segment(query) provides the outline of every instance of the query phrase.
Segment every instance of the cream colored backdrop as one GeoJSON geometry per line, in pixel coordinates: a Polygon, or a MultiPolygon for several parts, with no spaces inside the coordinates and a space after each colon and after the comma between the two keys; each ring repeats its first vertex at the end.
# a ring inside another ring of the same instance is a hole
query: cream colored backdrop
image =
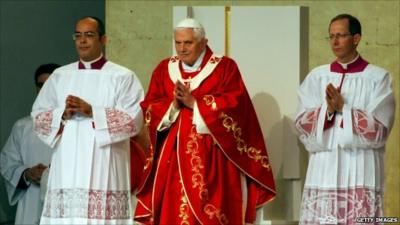
{"type": "Polygon", "coordinates": [[[191,7],[175,6],[173,10],[173,24],[177,24],[181,20],[189,16],[198,19],[205,28],[209,46],[215,53],[224,53],[234,59],[237,63],[255,108],[269,153],[278,192],[274,200],[258,212],[257,224],[289,225],[298,223],[302,186],[305,174],[300,172],[300,166],[307,166],[306,157],[301,158],[301,151],[299,147],[293,123],[297,107],[297,89],[300,84],[301,78],[305,76],[308,70],[308,31],[302,31],[302,26],[308,27],[308,8],[296,6],[195,6],[191,7]],[[286,64],[281,63],[283,59],[286,64]]]}
{"type": "MultiPolygon", "coordinates": [[[[286,5],[307,6],[309,10],[309,59],[308,68],[331,62],[334,58],[325,39],[327,35],[329,20],[339,13],[350,13],[359,18],[363,27],[363,38],[359,48],[360,54],[370,62],[385,68],[392,74],[397,103],[400,98],[399,92],[400,70],[399,66],[400,60],[399,54],[400,8],[400,1],[257,1],[138,1],[106,0],[106,26],[109,39],[107,50],[107,56],[111,60],[131,68],[138,74],[145,88],[147,88],[152,71],[161,59],[168,57],[171,53],[172,28],[172,12],[173,6],[185,6],[189,5],[198,6],[226,6],[253,6],[286,5]]],[[[385,216],[400,216],[399,200],[400,172],[400,133],[399,129],[400,113],[398,102],[396,114],[396,123],[387,144],[386,159],[386,177],[385,216]]],[[[286,191],[282,189],[278,191],[286,191]]]]}

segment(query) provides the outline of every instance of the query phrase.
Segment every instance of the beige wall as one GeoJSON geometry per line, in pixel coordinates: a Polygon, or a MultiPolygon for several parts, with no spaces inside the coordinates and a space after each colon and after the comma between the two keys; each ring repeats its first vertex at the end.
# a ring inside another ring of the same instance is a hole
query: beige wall
{"type": "Polygon", "coordinates": [[[107,53],[109,59],[126,66],[135,71],[140,78],[146,90],[152,71],[159,61],[171,54],[172,26],[172,7],[178,5],[299,5],[309,7],[309,33],[309,68],[331,62],[334,58],[325,39],[327,35],[328,24],[331,18],[340,13],[349,13],[359,18],[363,27],[363,38],[359,48],[360,54],[371,63],[381,66],[388,70],[392,75],[397,102],[396,121],[387,145],[386,158],[386,180],[385,215],[400,217],[399,194],[400,178],[399,174],[400,168],[400,132],[399,128],[400,114],[399,105],[400,95],[399,91],[400,71],[399,44],[400,22],[400,1],[280,1],[136,1],[119,1],[107,0],[106,5],[106,26],[109,39],[107,53]]]}

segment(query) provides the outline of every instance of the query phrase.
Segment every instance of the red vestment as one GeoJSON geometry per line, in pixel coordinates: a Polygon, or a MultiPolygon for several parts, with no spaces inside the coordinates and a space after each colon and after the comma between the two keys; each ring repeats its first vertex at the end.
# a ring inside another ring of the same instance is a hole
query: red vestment
{"type": "Polygon", "coordinates": [[[153,154],[153,160],[148,161],[144,175],[144,181],[138,191],[138,204],[135,214],[135,220],[148,224],[180,224],[184,223],[195,224],[236,224],[253,223],[256,216],[256,209],[272,199],[275,195],[275,187],[271,168],[262,134],[255,111],[236,64],[231,58],[214,56],[208,47],[201,66],[200,72],[190,73],[183,72],[180,61],[176,56],[163,60],[157,67],[153,73],[148,92],[144,100],[141,104],[149,131],[153,154]],[[193,121],[193,110],[185,107],[180,109],[178,117],[168,130],[158,131],[159,126],[173,101],[174,79],[188,79],[189,75],[196,84],[192,88],[192,92],[201,116],[205,123],[210,133],[201,133],[197,131],[193,121]]]}

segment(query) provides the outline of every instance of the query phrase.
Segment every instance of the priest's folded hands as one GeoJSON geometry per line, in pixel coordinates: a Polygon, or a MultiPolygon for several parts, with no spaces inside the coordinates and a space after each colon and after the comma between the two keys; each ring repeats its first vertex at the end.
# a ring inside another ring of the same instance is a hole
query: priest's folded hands
{"type": "Polygon", "coordinates": [[[92,117],[92,106],[88,103],[82,99],[76,96],[70,95],[66,98],[66,105],[62,118],[66,120],[70,119],[75,113],[78,113],[84,116],[88,117],[92,117]]]}
{"type": "Polygon", "coordinates": [[[48,167],[44,165],[40,163],[28,169],[24,172],[25,179],[36,184],[40,184],[40,182],[43,172],[43,171],[48,167]]]}
{"type": "Polygon", "coordinates": [[[344,100],[339,90],[332,85],[332,83],[329,83],[326,88],[326,99],[328,108],[328,112],[332,113],[333,112],[337,111],[338,112],[342,112],[343,107],[344,103],[344,100]]]}

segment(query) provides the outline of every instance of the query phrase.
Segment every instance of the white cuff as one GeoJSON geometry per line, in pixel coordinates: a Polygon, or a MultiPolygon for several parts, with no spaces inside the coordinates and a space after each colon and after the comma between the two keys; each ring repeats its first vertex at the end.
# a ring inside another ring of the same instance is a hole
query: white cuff
{"type": "Polygon", "coordinates": [[[176,120],[179,114],[180,110],[174,107],[173,103],[171,103],[169,108],[162,119],[161,122],[157,128],[158,131],[161,131],[166,129],[170,127],[176,120]]]}
{"type": "Polygon", "coordinates": [[[27,186],[29,186],[31,183],[31,181],[30,181],[26,178],[25,173],[29,168],[27,168],[23,173],[23,175],[22,176],[24,181],[27,186]]]}
{"type": "Polygon", "coordinates": [[[327,112],[327,119],[328,121],[332,121],[333,118],[335,114],[335,112],[332,112],[332,113],[328,111],[327,112]]]}
{"type": "Polygon", "coordinates": [[[208,128],[199,111],[197,104],[197,102],[195,102],[193,108],[193,119],[192,123],[196,126],[196,129],[197,133],[206,134],[211,134],[211,133],[208,128]]]}

